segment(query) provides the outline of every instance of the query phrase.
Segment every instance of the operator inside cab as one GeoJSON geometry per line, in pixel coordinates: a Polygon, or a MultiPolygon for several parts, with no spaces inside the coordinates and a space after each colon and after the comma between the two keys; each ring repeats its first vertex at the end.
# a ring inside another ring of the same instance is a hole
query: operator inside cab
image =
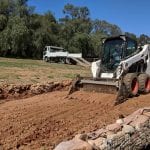
{"type": "Polygon", "coordinates": [[[117,44],[116,43],[114,51],[111,57],[111,61],[110,59],[112,66],[112,68],[116,68],[119,64],[121,60],[121,47],[117,44]]]}

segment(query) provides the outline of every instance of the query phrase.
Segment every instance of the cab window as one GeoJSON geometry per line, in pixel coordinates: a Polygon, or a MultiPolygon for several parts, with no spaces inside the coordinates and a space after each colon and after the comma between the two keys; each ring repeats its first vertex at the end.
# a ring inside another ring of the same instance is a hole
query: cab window
{"type": "Polygon", "coordinates": [[[137,43],[136,42],[132,40],[128,40],[127,43],[127,47],[125,55],[127,57],[133,54],[137,51],[137,43]]]}

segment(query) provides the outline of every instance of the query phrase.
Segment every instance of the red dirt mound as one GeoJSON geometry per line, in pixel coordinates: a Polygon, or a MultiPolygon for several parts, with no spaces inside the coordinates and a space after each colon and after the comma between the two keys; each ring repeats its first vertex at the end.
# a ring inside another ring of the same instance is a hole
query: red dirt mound
{"type": "Polygon", "coordinates": [[[67,89],[67,91],[70,85],[71,85],[71,81],[67,80],[68,81],[56,82],[49,82],[41,84],[38,83],[38,84],[19,85],[12,85],[14,84],[8,85],[1,85],[0,88],[0,99],[2,100],[7,99],[11,99],[15,98],[16,99],[21,98],[25,98],[40,94],[54,91],[59,90],[63,90],[67,89]]]}

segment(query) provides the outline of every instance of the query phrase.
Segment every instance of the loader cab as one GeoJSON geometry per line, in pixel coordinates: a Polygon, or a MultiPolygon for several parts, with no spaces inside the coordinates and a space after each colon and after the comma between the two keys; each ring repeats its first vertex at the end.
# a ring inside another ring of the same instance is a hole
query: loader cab
{"type": "Polygon", "coordinates": [[[114,72],[122,60],[127,59],[129,57],[130,57],[136,53],[138,49],[137,48],[137,42],[132,39],[128,37],[123,35],[120,36],[108,38],[103,41],[103,48],[101,58],[101,68],[103,72],[114,72]]]}
{"type": "Polygon", "coordinates": [[[126,43],[124,52],[123,59],[125,59],[129,57],[130,57],[136,53],[140,50],[142,49],[138,49],[137,42],[134,40],[130,38],[126,38],[126,43]]]}

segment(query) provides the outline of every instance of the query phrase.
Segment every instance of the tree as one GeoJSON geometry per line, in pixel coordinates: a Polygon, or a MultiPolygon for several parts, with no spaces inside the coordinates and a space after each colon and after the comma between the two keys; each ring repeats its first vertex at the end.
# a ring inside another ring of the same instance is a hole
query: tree
{"type": "Polygon", "coordinates": [[[7,28],[4,29],[4,30],[0,32],[0,56],[6,56],[10,54],[11,54],[11,40],[10,33],[11,35],[11,30],[10,30],[7,28]]]}
{"type": "Polygon", "coordinates": [[[116,36],[122,34],[122,31],[121,30],[117,25],[111,24],[103,20],[99,20],[97,19],[93,21],[93,32],[96,32],[94,33],[99,32],[105,34],[109,36],[116,36]]]}
{"type": "Polygon", "coordinates": [[[92,33],[91,36],[91,42],[94,49],[95,54],[98,58],[100,56],[102,47],[102,43],[103,39],[107,38],[109,36],[107,35],[106,34],[99,31],[100,32],[92,33]]]}
{"type": "Polygon", "coordinates": [[[41,15],[35,17],[35,19],[36,19],[34,23],[32,23],[32,25],[34,28],[32,31],[33,37],[32,35],[33,40],[33,44],[34,50],[32,53],[32,56],[37,58],[41,58],[43,54],[43,50],[46,45],[53,45],[57,46],[57,45],[59,46],[58,36],[59,32],[59,27],[55,18],[53,14],[49,11],[48,12],[43,15],[45,16],[41,16],[41,15]]]}
{"type": "Polygon", "coordinates": [[[30,43],[30,34],[29,30],[25,24],[24,20],[19,17],[15,16],[17,17],[14,17],[10,18],[8,25],[8,30],[11,30],[10,36],[11,40],[11,54],[15,56],[25,57],[27,56],[26,53],[28,46],[29,41],[30,43]]]}
{"type": "MultiPolygon", "coordinates": [[[[86,54],[93,55],[95,52],[97,56],[100,54],[102,43],[102,39],[110,36],[114,36],[122,34],[121,28],[114,24],[112,24],[104,20],[92,20],[90,17],[90,12],[88,8],[84,6],[81,7],[70,4],[66,4],[63,9],[64,17],[57,20],[51,11],[49,11],[44,14],[38,14],[34,12],[34,7],[28,6],[28,0],[0,0],[0,56],[23,57],[42,58],[44,46],[48,45],[59,46],[63,47],[70,52],[83,52],[86,54]]],[[[138,38],[138,42],[144,44],[150,42],[150,37],[143,34],[138,38]]],[[[132,33],[126,32],[125,34],[137,40],[136,36],[132,33]]]]}
{"type": "Polygon", "coordinates": [[[14,0],[0,0],[0,14],[2,14],[8,17],[11,15],[14,9],[14,0]]]}
{"type": "Polygon", "coordinates": [[[126,35],[131,38],[137,41],[137,38],[135,34],[127,32],[125,32],[125,36],[126,35]]]}
{"type": "Polygon", "coordinates": [[[6,27],[7,23],[7,21],[8,21],[6,16],[2,14],[0,16],[0,31],[1,31],[6,27]]]}
{"type": "Polygon", "coordinates": [[[138,39],[138,43],[142,45],[150,43],[150,37],[144,34],[141,34],[139,38],[138,39]]]}
{"type": "Polygon", "coordinates": [[[79,48],[79,44],[81,44],[80,40],[77,40],[79,36],[80,37],[84,37],[86,35],[90,34],[90,33],[92,29],[92,24],[89,15],[90,13],[88,8],[86,7],[77,7],[71,4],[68,4],[64,6],[63,12],[65,16],[65,17],[60,19],[60,26],[61,24],[60,31],[60,40],[64,47],[68,50],[72,52],[76,52],[80,51],[79,48]]]}
{"type": "Polygon", "coordinates": [[[83,19],[84,20],[89,19],[90,12],[88,8],[86,7],[78,7],[71,4],[66,4],[64,7],[63,12],[66,16],[65,15],[66,18],[75,19],[83,19]]]}

